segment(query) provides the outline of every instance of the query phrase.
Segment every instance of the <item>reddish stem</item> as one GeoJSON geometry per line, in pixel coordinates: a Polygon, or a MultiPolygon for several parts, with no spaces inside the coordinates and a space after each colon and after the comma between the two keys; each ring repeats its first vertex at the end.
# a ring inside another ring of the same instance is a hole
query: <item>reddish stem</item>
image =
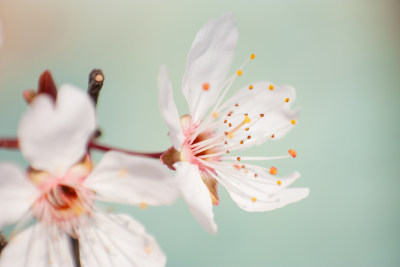
{"type": "Polygon", "coordinates": [[[14,138],[6,138],[4,139],[0,139],[0,148],[15,149],[19,149],[18,139],[14,138]]]}
{"type": "MultiPolygon", "coordinates": [[[[94,149],[99,150],[104,152],[113,151],[117,151],[132,155],[145,157],[154,158],[160,158],[160,156],[165,152],[152,153],[148,153],[132,151],[113,147],[96,143],[97,142],[89,142],[88,147],[90,149],[94,149]]],[[[13,138],[3,138],[5,139],[0,139],[0,148],[11,149],[19,149],[18,140],[19,139],[13,138]]]]}
{"type": "Polygon", "coordinates": [[[90,142],[89,145],[89,149],[95,149],[106,152],[109,151],[117,151],[132,155],[145,157],[154,158],[160,158],[160,156],[165,152],[148,153],[131,151],[113,147],[108,146],[99,144],[95,142],[90,142]]]}

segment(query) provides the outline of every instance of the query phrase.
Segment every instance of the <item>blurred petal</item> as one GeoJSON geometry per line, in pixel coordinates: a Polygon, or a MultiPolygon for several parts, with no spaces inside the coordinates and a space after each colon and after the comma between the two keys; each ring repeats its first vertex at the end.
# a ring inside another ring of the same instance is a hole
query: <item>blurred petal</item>
{"type": "Polygon", "coordinates": [[[69,238],[67,236],[64,232],[54,227],[38,223],[26,229],[22,232],[12,238],[1,254],[0,261],[0,267],[11,267],[40,266],[47,267],[54,266],[73,267],[72,257],[69,238]]]}
{"type": "Polygon", "coordinates": [[[280,185],[276,182],[278,179],[260,171],[257,172],[258,176],[255,179],[251,166],[247,165],[246,164],[247,174],[238,171],[224,172],[218,171],[218,181],[223,184],[231,196],[238,206],[247,211],[268,211],[283,207],[288,204],[296,202],[307,197],[309,193],[309,188],[286,188],[294,182],[300,177],[300,174],[296,172],[288,176],[279,179],[280,185]]]}
{"type": "Polygon", "coordinates": [[[210,106],[216,102],[218,94],[222,90],[221,85],[225,80],[231,64],[238,39],[238,34],[233,13],[229,12],[224,14],[218,19],[211,19],[199,30],[193,42],[188,56],[185,74],[183,78],[182,91],[185,96],[189,106],[191,114],[195,122],[199,122],[201,116],[210,106]],[[206,90],[203,89],[206,84],[206,90]]]}
{"type": "Polygon", "coordinates": [[[80,254],[82,266],[90,267],[95,266],[105,267],[112,266],[118,267],[123,266],[146,266],[150,267],[165,266],[166,258],[155,240],[151,235],[147,234],[143,226],[128,216],[126,215],[119,215],[99,213],[94,213],[91,219],[79,228],[80,254]]]}
{"type": "Polygon", "coordinates": [[[133,156],[118,152],[107,152],[103,157],[96,168],[95,168],[84,183],[87,187],[95,191],[99,199],[106,201],[124,203],[134,205],[167,205],[171,204],[175,201],[179,194],[174,183],[173,177],[165,166],[162,165],[159,160],[133,156]]]}
{"type": "Polygon", "coordinates": [[[197,166],[186,162],[178,162],[173,165],[176,169],[176,174],[175,179],[178,187],[181,192],[182,196],[196,220],[210,233],[215,234],[217,230],[217,227],[214,221],[214,216],[212,208],[213,208],[212,201],[209,190],[201,178],[199,170],[197,166]]]}
{"type": "Polygon", "coordinates": [[[158,78],[159,94],[159,105],[161,114],[168,127],[170,131],[169,136],[173,145],[176,150],[180,150],[180,149],[185,138],[182,132],[179,115],[174,101],[172,85],[170,81],[168,71],[166,66],[162,66],[160,70],[158,78]]]}
{"type": "Polygon", "coordinates": [[[37,96],[23,116],[19,125],[18,134],[21,151],[35,169],[44,170],[56,175],[61,175],[72,165],[81,159],[84,155],[86,151],[86,146],[89,139],[96,127],[95,111],[94,106],[90,98],[82,91],[70,85],[63,85],[59,91],[55,106],[50,98],[45,94],[37,96]]]}
{"type": "Polygon", "coordinates": [[[0,163],[0,229],[7,225],[15,223],[27,212],[34,201],[39,196],[39,192],[32,183],[28,181],[23,171],[15,165],[10,163],[0,163]]]}

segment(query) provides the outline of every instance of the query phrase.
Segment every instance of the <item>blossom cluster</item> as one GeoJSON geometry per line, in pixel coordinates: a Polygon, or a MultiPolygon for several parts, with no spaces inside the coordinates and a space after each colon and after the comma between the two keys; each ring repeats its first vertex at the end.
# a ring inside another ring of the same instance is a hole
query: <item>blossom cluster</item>
{"type": "MultiPolygon", "coordinates": [[[[247,211],[270,211],[300,200],[308,196],[309,188],[288,188],[300,175],[298,171],[286,176],[278,175],[277,168],[263,163],[272,160],[296,157],[296,150],[288,149],[286,155],[273,157],[252,157],[241,155],[242,151],[255,145],[281,138],[297,124],[298,111],[290,108],[295,99],[295,89],[288,85],[280,85],[267,81],[253,82],[236,91],[231,97],[227,97],[237,78],[242,76],[244,66],[256,57],[252,53],[233,74],[229,74],[239,34],[232,13],[225,13],[220,18],[209,20],[198,32],[190,49],[182,85],[182,92],[187,101],[190,113],[180,116],[174,102],[173,89],[166,66],[161,67],[158,78],[160,112],[169,129],[169,136],[172,146],[161,153],[141,153],[108,147],[97,143],[99,133],[96,115],[96,104],[99,91],[93,96],[72,85],[66,84],[57,89],[50,73],[46,71],[41,75],[37,91],[24,91],[23,95],[29,106],[21,118],[15,140],[0,139],[0,148],[18,148],[29,164],[26,171],[11,162],[0,162],[0,229],[7,225],[16,224],[9,241],[0,256],[0,266],[165,266],[166,257],[154,238],[148,234],[143,226],[128,215],[102,210],[97,201],[134,205],[140,207],[170,205],[180,196],[184,199],[196,220],[210,233],[214,234],[218,231],[214,220],[213,205],[219,205],[218,187],[224,187],[237,205],[247,211]],[[92,161],[91,152],[94,148],[106,151],[97,165],[92,161]],[[261,167],[254,161],[263,162],[261,167]]],[[[91,82],[102,84],[104,76],[100,74],[91,78],[91,82]]]]}

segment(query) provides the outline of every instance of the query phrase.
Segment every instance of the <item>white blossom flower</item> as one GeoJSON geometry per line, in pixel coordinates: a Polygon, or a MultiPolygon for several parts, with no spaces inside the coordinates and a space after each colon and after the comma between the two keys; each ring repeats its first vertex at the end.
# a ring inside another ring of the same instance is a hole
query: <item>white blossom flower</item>
{"type": "Polygon", "coordinates": [[[222,184],[239,207],[247,211],[269,211],[300,200],[308,196],[309,188],[286,188],[300,176],[297,172],[284,177],[276,177],[277,169],[273,166],[259,166],[247,163],[249,161],[263,161],[296,156],[292,148],[287,156],[273,157],[248,157],[238,154],[239,151],[268,140],[282,138],[296,123],[298,112],[289,108],[295,97],[295,89],[287,85],[276,85],[268,81],[261,81],[250,84],[240,90],[229,99],[225,100],[228,91],[237,77],[242,75],[244,65],[250,60],[256,58],[253,53],[232,76],[226,79],[233,57],[238,37],[238,33],[233,15],[227,13],[218,19],[210,19],[200,30],[196,36],[189,53],[182,87],[182,91],[189,105],[190,115],[179,116],[173,97],[173,91],[166,67],[161,68],[158,81],[160,90],[159,103],[162,115],[170,131],[169,135],[173,146],[162,157],[162,161],[172,169],[176,169],[175,181],[191,211],[200,224],[211,233],[215,233],[217,228],[213,218],[212,204],[218,205],[218,183],[222,184]]]}
{"type": "Polygon", "coordinates": [[[128,216],[114,214],[100,210],[95,204],[96,200],[122,203],[142,206],[170,204],[175,200],[178,194],[165,168],[156,160],[136,157],[118,152],[107,152],[97,166],[93,168],[90,158],[86,151],[88,142],[96,128],[95,110],[92,101],[86,94],[70,85],[64,85],[59,90],[56,102],[47,94],[38,95],[22,118],[18,132],[20,150],[30,164],[30,168],[25,172],[12,163],[0,163],[0,229],[8,224],[17,223],[9,243],[2,252],[0,259],[0,266],[74,266],[70,242],[70,236],[79,239],[81,266],[165,266],[166,258],[153,237],[146,233],[143,226],[128,216]]]}

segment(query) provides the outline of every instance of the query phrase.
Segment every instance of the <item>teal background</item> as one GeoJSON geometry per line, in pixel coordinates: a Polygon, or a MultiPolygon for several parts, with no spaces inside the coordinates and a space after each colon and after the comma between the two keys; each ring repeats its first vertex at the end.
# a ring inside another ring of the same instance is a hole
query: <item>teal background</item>
{"type": "MultiPolygon", "coordinates": [[[[267,79],[277,83],[290,83],[297,89],[296,107],[300,107],[302,111],[298,125],[282,140],[257,147],[246,153],[254,155],[281,155],[293,147],[298,153],[296,160],[275,161],[281,174],[297,170],[303,175],[294,186],[310,187],[311,193],[307,199],[275,211],[263,213],[247,213],[238,208],[224,190],[220,190],[221,203],[214,210],[219,229],[217,235],[211,236],[198,225],[181,199],[171,207],[140,209],[136,207],[114,206],[115,210],[130,213],[155,236],[168,257],[168,266],[400,266],[399,153],[400,71],[400,2],[394,1],[332,1],[209,1],[44,1],[0,0],[0,20],[3,25],[3,46],[0,52],[0,136],[15,136],[20,115],[27,108],[21,96],[23,89],[36,87],[38,77],[43,70],[50,69],[58,85],[68,82],[85,89],[89,72],[94,68],[103,68],[106,78],[98,106],[99,123],[104,134],[101,141],[108,144],[142,151],[160,151],[170,147],[166,128],[158,111],[156,75],[162,62],[169,66],[178,106],[182,114],[187,111],[186,104],[179,91],[188,51],[198,29],[210,18],[216,18],[229,9],[235,14],[240,36],[232,72],[253,52],[257,59],[247,65],[243,75],[234,85],[234,89],[255,80],[267,79]]],[[[15,161],[26,166],[26,162],[18,152],[0,150],[0,160],[15,161]]]]}

